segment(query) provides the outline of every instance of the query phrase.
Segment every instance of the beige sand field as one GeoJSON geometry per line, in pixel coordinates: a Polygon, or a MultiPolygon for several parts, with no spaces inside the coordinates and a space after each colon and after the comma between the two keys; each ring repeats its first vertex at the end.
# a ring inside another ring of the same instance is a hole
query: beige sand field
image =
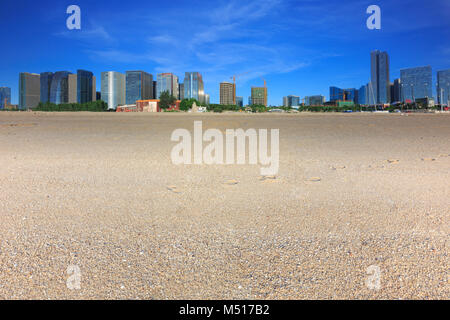
{"type": "Polygon", "coordinates": [[[384,299],[449,299],[450,171],[450,114],[411,115],[389,114],[232,114],[208,115],[167,114],[11,113],[1,112],[0,117],[0,299],[384,299]],[[259,165],[174,166],[169,155],[175,143],[170,141],[171,132],[178,127],[192,130],[194,120],[203,120],[204,129],[263,128],[280,128],[280,169],[276,179],[261,180],[259,165]],[[81,273],[80,290],[69,290],[67,267],[77,265],[81,273]],[[377,275],[368,273],[380,270],[379,291],[370,285],[377,275]]]}

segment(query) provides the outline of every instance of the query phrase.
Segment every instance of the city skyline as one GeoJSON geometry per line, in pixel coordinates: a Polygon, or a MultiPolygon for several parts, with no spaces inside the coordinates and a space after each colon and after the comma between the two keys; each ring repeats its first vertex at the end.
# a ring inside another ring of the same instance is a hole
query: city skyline
{"type": "MultiPolygon", "coordinates": [[[[378,1],[382,11],[382,30],[368,30],[365,24],[367,17],[365,10],[371,1],[330,2],[290,1],[268,0],[243,4],[236,1],[210,3],[198,0],[192,8],[176,0],[173,4],[153,4],[151,16],[143,14],[150,4],[138,1],[132,6],[113,1],[108,4],[109,11],[102,10],[105,2],[79,1],[83,18],[82,30],[70,32],[65,26],[65,5],[47,1],[38,4],[28,1],[1,3],[0,12],[13,12],[20,9],[23,20],[13,33],[4,32],[3,39],[12,49],[26,42],[30,47],[26,50],[3,50],[0,55],[3,62],[0,86],[11,88],[11,104],[18,104],[18,73],[23,72],[37,73],[62,70],[89,70],[97,76],[96,88],[100,88],[100,74],[108,69],[124,73],[128,70],[142,70],[156,77],[159,73],[172,73],[178,76],[181,82],[186,71],[195,70],[203,74],[204,92],[210,94],[211,103],[220,102],[220,82],[229,82],[234,74],[247,73],[237,80],[236,95],[246,97],[251,94],[251,87],[262,87],[261,76],[267,80],[269,105],[280,105],[284,96],[291,94],[301,96],[323,95],[329,100],[329,87],[358,88],[370,82],[370,63],[366,54],[375,50],[388,52],[390,60],[390,82],[400,77],[400,70],[427,65],[433,66],[432,93],[436,100],[437,71],[449,69],[450,48],[444,40],[450,38],[448,1],[431,1],[427,8],[416,9],[414,5],[405,6],[405,1],[396,2],[378,1]],[[133,20],[133,24],[115,21],[115,11],[133,20]],[[174,23],[161,27],[162,15],[174,23]],[[175,22],[186,15],[191,17],[183,23],[175,22]],[[415,50],[418,46],[425,47],[425,43],[430,50],[415,50]],[[340,26],[339,34],[329,26],[340,26]]],[[[4,31],[14,20],[7,15],[0,23],[4,31]]]]}

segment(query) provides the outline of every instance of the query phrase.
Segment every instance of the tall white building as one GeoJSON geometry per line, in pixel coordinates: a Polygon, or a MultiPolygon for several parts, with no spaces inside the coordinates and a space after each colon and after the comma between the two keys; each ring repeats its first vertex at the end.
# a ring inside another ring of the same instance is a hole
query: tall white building
{"type": "Polygon", "coordinates": [[[101,77],[101,96],[102,100],[106,102],[109,110],[116,110],[117,106],[125,104],[126,92],[126,75],[118,72],[110,71],[108,72],[102,72],[101,77]]]}

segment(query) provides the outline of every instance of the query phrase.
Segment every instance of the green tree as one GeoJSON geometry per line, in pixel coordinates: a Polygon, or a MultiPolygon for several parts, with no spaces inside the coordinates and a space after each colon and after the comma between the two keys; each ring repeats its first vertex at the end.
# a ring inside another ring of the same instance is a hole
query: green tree
{"type": "Polygon", "coordinates": [[[194,98],[190,98],[192,99],[183,99],[180,104],[180,110],[185,111],[187,111],[192,108],[192,107],[194,103],[195,102],[197,106],[200,106],[200,103],[194,98]]]}
{"type": "Polygon", "coordinates": [[[160,108],[162,109],[166,109],[168,108],[176,102],[176,98],[173,96],[167,91],[163,91],[160,96],[160,108]]]}

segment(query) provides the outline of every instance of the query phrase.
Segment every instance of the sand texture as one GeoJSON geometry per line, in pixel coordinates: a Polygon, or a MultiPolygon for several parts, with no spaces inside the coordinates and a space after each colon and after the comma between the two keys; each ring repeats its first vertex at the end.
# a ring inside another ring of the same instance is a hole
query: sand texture
{"type": "Polygon", "coordinates": [[[449,299],[450,145],[450,114],[401,115],[395,114],[120,114],[0,112],[0,299],[449,299]],[[202,120],[204,129],[280,129],[280,168],[277,176],[261,177],[259,165],[172,165],[170,154],[175,142],[170,141],[171,132],[179,127],[193,130],[193,120],[202,120]],[[68,266],[80,267],[80,289],[67,288],[68,266]],[[368,285],[375,269],[380,270],[378,290],[368,285]]]}

